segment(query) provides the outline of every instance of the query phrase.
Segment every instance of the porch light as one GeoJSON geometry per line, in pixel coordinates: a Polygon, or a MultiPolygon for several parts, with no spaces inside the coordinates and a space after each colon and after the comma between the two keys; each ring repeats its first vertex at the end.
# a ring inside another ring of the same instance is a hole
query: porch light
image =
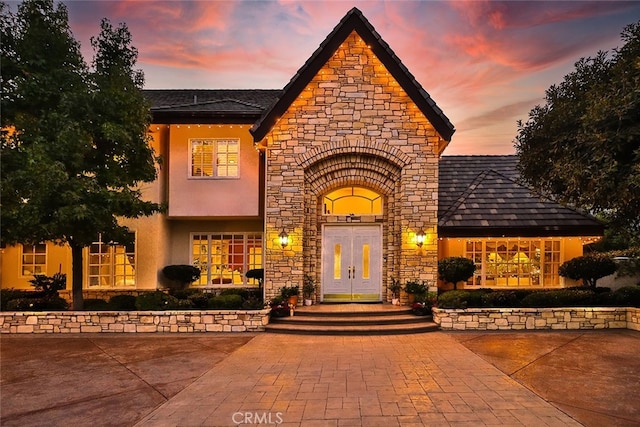
{"type": "Polygon", "coordinates": [[[279,235],[279,242],[283,249],[285,249],[289,244],[289,237],[287,233],[283,230],[279,235]]]}
{"type": "Polygon", "coordinates": [[[420,230],[420,231],[416,233],[415,240],[416,238],[416,244],[418,247],[422,247],[425,241],[426,236],[423,230],[420,230]]]}

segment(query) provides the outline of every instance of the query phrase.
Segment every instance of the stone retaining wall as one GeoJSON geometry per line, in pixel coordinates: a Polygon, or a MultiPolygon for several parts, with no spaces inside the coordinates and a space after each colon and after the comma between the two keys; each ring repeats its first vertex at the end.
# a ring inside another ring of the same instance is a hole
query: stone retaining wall
{"type": "Polygon", "coordinates": [[[255,332],[264,331],[265,327],[269,320],[269,309],[263,310],[249,310],[157,311],[143,312],[129,311],[43,312],[0,312],[0,333],[154,333],[158,332],[173,333],[226,332],[255,332]]]}
{"type": "Polygon", "coordinates": [[[636,308],[615,307],[577,308],[505,308],[433,309],[433,320],[443,330],[582,330],[616,328],[626,328],[640,331],[640,309],[636,308]]]}

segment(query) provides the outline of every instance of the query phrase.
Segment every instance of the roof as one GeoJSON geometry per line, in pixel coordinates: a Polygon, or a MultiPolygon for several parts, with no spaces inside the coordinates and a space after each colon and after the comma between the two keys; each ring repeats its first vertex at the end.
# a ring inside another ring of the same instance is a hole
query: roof
{"type": "Polygon", "coordinates": [[[602,235],[605,226],[592,216],[580,210],[562,205],[554,201],[537,194],[519,182],[518,161],[517,156],[442,156],[439,165],[439,235],[443,237],[476,237],[503,236],[507,237],[558,236],[584,236],[602,235]]]}
{"type": "Polygon", "coordinates": [[[344,17],[313,54],[299,70],[285,87],[281,96],[264,114],[254,125],[250,130],[256,142],[262,140],[275,124],[279,118],[289,107],[349,35],[354,31],[368,44],[374,53],[443,138],[449,142],[455,130],[453,125],[392,50],[358,9],[353,7],[344,17]]]}
{"type": "Polygon", "coordinates": [[[251,124],[255,122],[271,104],[276,101],[282,92],[281,90],[252,89],[215,89],[211,90],[191,89],[180,89],[176,90],[144,90],[143,94],[150,103],[154,123],[244,123],[251,124]]]}

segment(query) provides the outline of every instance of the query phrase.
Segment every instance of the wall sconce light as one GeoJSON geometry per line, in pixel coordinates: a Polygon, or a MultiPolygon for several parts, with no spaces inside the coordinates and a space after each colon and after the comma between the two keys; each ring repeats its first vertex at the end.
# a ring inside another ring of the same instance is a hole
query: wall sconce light
{"type": "Polygon", "coordinates": [[[426,237],[425,233],[421,230],[422,231],[417,232],[415,237],[416,241],[416,245],[419,247],[422,247],[425,241],[426,237]]]}
{"type": "Polygon", "coordinates": [[[282,247],[282,249],[285,249],[289,244],[289,235],[283,230],[279,235],[279,242],[282,247]]]}

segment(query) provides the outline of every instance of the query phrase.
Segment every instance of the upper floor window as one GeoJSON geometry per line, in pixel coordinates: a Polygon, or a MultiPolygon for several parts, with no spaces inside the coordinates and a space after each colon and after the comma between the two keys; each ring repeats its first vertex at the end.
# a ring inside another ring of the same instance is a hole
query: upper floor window
{"type": "Polygon", "coordinates": [[[21,267],[21,272],[23,276],[30,276],[38,274],[46,274],[46,257],[47,247],[45,243],[39,243],[34,245],[26,244],[22,244],[21,267]]]}
{"type": "Polygon", "coordinates": [[[344,187],[335,190],[324,196],[323,205],[323,212],[327,215],[377,215],[382,214],[382,196],[378,193],[372,190],[361,187],[344,187]]]}
{"type": "Polygon", "coordinates": [[[130,244],[124,245],[102,241],[102,237],[100,235],[97,241],[93,242],[88,251],[88,268],[87,283],[89,287],[123,287],[134,286],[136,283],[136,259],[135,242],[130,244]]]}
{"type": "Polygon", "coordinates": [[[239,172],[238,168],[239,160],[240,141],[236,139],[190,139],[191,158],[190,177],[239,177],[239,172]]]}

